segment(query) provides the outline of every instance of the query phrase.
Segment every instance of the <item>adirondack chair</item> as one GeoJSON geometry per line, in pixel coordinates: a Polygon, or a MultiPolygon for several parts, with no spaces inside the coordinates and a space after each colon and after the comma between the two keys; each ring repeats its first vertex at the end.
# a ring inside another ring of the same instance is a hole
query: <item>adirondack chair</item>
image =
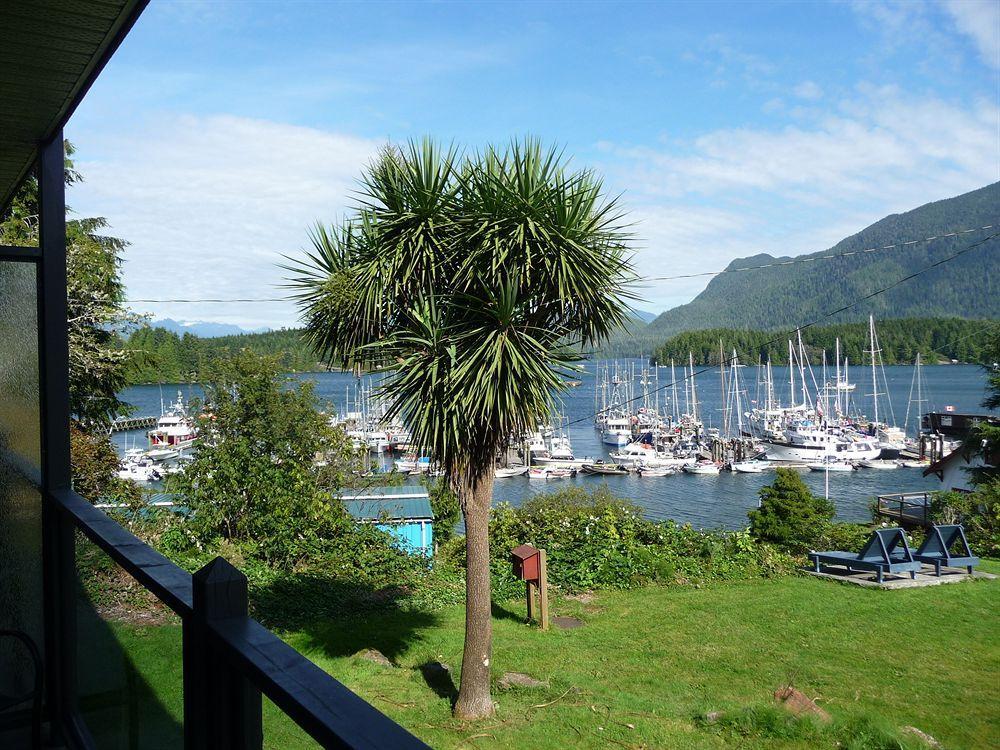
{"type": "Polygon", "coordinates": [[[820,572],[821,564],[833,566],[846,566],[848,572],[859,571],[875,571],[878,583],[883,583],[885,573],[895,574],[909,572],[911,579],[921,568],[921,563],[915,559],[907,543],[903,529],[899,528],[876,529],[859,553],[840,551],[818,552],[810,552],[809,558],[813,563],[815,572],[820,572]]]}
{"type": "Polygon", "coordinates": [[[913,557],[921,562],[934,565],[936,576],[941,576],[941,567],[965,567],[971,576],[973,569],[979,563],[979,559],[973,555],[965,535],[963,525],[934,525],[913,557]],[[957,546],[956,555],[952,555],[951,549],[957,546]]]}

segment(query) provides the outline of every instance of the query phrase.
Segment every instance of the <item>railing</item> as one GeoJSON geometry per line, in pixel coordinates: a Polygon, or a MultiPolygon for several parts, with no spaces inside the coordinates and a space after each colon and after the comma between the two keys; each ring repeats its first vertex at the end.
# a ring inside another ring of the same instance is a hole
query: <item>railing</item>
{"type": "Polygon", "coordinates": [[[265,695],[324,748],[426,748],[427,746],[248,616],[247,577],[220,557],[192,575],[175,565],[73,491],[51,493],[48,500],[70,522],[130,575],[180,617],[183,623],[184,745],[186,750],[261,748],[263,739],[261,695],[265,695]]]}
{"type": "Polygon", "coordinates": [[[914,492],[912,493],[900,493],[878,496],[876,513],[880,516],[892,519],[904,525],[917,525],[926,527],[931,525],[930,504],[932,493],[928,492],[914,492]]]}

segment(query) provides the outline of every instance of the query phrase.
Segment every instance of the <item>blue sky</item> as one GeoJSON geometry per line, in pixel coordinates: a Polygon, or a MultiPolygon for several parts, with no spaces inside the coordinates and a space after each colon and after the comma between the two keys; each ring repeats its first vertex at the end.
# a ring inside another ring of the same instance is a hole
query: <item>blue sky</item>
{"type": "MultiPolygon", "coordinates": [[[[762,252],[791,255],[823,249],[884,215],[1000,181],[1000,4],[994,1],[785,3],[378,3],[160,2],[154,1],[66,128],[87,181],[69,194],[79,212],[108,216],[116,233],[131,241],[124,270],[131,298],[272,297],[279,293],[281,256],[306,247],[305,228],[316,220],[333,221],[348,209],[353,181],[379,144],[427,135],[473,148],[528,134],[565,147],[578,165],[597,168],[636,220],[636,267],[646,277],[720,269],[734,258],[762,252]]],[[[159,316],[277,327],[296,323],[289,304],[135,304],[136,309],[159,316]]],[[[658,311],[690,300],[706,280],[650,282],[641,308],[658,311]]]]}

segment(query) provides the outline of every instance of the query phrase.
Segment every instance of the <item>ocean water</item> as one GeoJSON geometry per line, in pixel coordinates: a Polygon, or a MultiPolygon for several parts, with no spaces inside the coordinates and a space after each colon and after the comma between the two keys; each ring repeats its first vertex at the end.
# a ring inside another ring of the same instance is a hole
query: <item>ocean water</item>
{"type": "MultiPolygon", "coordinates": [[[[678,474],[661,478],[579,476],[560,480],[533,480],[523,477],[496,480],[493,503],[506,502],[516,505],[531,495],[571,484],[594,487],[604,481],[615,494],[635,501],[651,519],[669,519],[703,528],[737,528],[745,525],[747,511],[756,506],[758,489],[771,481],[772,474],[733,474],[724,472],[717,476],[678,474]]],[[[900,469],[888,471],[868,470],[829,474],[829,494],[842,520],[863,521],[870,517],[869,505],[874,495],[935,489],[938,483],[935,477],[924,478],[920,469],[900,469]]],[[[979,404],[984,395],[985,379],[982,369],[969,365],[939,365],[922,367],[924,402],[920,411],[943,410],[950,405],[959,413],[981,411],[979,404]]],[[[567,389],[561,396],[559,408],[576,455],[608,458],[608,453],[593,425],[596,362],[587,362],[578,387],[567,389]]],[[[160,403],[174,401],[179,390],[186,399],[202,396],[198,385],[138,385],[122,391],[121,398],[135,407],[137,415],[160,414],[160,403]]],[[[347,397],[354,401],[357,380],[346,372],[295,374],[290,378],[314,381],[317,395],[333,411],[343,408],[347,397]]],[[[890,405],[897,425],[904,426],[914,368],[910,366],[885,367],[889,399],[880,399],[880,419],[890,405]]],[[[720,423],[722,398],[718,370],[698,375],[696,381],[700,414],[709,427],[720,423]]],[[[851,381],[857,384],[851,398],[863,413],[871,414],[871,374],[862,367],[851,367],[851,381]]],[[[757,367],[740,368],[740,376],[750,399],[757,399],[757,367]]],[[[787,403],[788,370],[777,366],[772,370],[777,396],[787,403]]],[[[658,370],[661,409],[668,406],[671,393],[669,368],[658,370]]],[[[145,446],[142,431],[114,435],[118,447],[145,446]]],[[[824,474],[803,471],[803,478],[817,494],[825,494],[824,474]]],[[[906,431],[914,435],[917,405],[913,405],[906,431]]],[[[636,374],[644,363],[640,360],[621,360],[623,367],[634,366],[636,374]]],[[[684,403],[684,383],[677,383],[678,401],[684,403]]],[[[884,391],[880,376],[879,393],[884,391]]]]}

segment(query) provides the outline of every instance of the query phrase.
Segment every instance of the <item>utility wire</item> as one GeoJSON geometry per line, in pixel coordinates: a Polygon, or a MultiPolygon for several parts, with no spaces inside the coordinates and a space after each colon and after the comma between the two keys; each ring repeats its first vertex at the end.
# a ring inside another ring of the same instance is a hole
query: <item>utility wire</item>
{"type": "MultiPolygon", "coordinates": [[[[821,260],[830,260],[892,249],[898,249],[940,239],[955,237],[974,232],[992,229],[995,225],[987,225],[982,227],[965,229],[920,239],[834,254],[819,256],[797,258],[760,265],[681,275],[645,277],[642,281],[664,281],[716,276],[724,274],[742,272],[793,265],[821,260]]],[[[274,298],[203,298],[159,299],[128,299],[128,303],[155,303],[159,304],[172,303],[268,303],[291,302],[288,297],[276,297],[274,298]]]]}
{"type": "Polygon", "coordinates": [[[973,232],[992,229],[995,225],[987,225],[982,227],[959,230],[945,234],[932,236],[920,239],[828,255],[797,258],[754,266],[725,269],[718,271],[669,276],[650,277],[645,280],[654,281],[684,279],[720,275],[728,273],[744,272],[767,268],[786,266],[823,260],[829,260],[876,252],[884,250],[901,248],[935,240],[959,236],[973,232]]]}
{"type": "MultiPolygon", "coordinates": [[[[797,332],[816,325],[824,320],[843,312],[901,285],[926,272],[943,265],[971,251],[1000,236],[1000,232],[996,232],[968,246],[957,252],[921,269],[833,311],[827,313],[805,324],[779,334],[774,338],[762,344],[761,348],[772,345],[797,332]]],[[[616,405],[596,411],[586,416],[578,418],[567,423],[566,427],[590,420],[602,413],[626,404],[638,401],[651,394],[666,390],[696,376],[716,369],[717,365],[712,365],[690,373],[683,377],[616,405]]],[[[724,366],[736,361],[739,357],[729,357],[720,364],[724,366]]]]}

